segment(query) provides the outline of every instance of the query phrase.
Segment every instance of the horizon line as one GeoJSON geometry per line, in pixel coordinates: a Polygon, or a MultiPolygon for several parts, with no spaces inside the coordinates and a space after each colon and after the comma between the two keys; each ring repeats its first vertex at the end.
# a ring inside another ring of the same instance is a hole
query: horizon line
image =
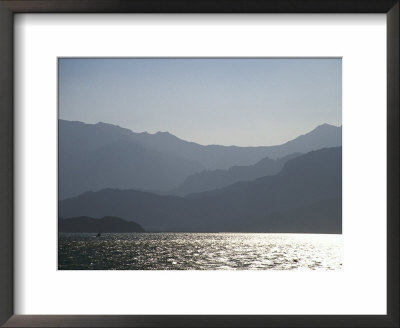
{"type": "Polygon", "coordinates": [[[99,121],[95,123],[90,123],[82,121],[76,120],[70,120],[59,118],[58,117],[58,121],[75,122],[87,125],[97,125],[101,124],[108,125],[122,129],[127,130],[135,134],[143,134],[152,135],[163,134],[167,134],[180,140],[185,142],[192,143],[205,147],[210,146],[232,147],[243,148],[248,148],[269,147],[280,146],[285,144],[300,137],[308,134],[320,127],[325,125],[337,128],[342,128],[342,124],[339,126],[325,122],[317,125],[315,127],[308,131],[298,135],[295,137],[278,144],[266,145],[252,145],[240,146],[234,145],[212,144],[204,144],[194,141],[187,140],[180,137],[175,134],[168,131],[164,131],[150,132],[146,131],[138,132],[132,130],[132,129],[121,126],[116,124],[99,121]]]}

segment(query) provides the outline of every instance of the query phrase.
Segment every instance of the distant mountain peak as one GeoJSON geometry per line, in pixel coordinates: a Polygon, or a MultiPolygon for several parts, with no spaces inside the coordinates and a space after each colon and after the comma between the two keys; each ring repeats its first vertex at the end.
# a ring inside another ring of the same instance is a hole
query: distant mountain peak
{"type": "Polygon", "coordinates": [[[330,129],[332,128],[336,129],[341,128],[341,127],[326,123],[324,123],[319,125],[313,130],[321,129],[325,129],[329,128],[330,129]]]}
{"type": "Polygon", "coordinates": [[[324,123],[315,127],[315,128],[308,132],[298,136],[298,137],[288,142],[290,143],[297,139],[307,137],[313,136],[316,134],[324,134],[329,133],[326,135],[331,135],[331,133],[335,133],[341,129],[341,125],[340,127],[326,123],[324,123]]]}
{"type": "Polygon", "coordinates": [[[183,140],[176,136],[176,135],[169,133],[171,132],[165,131],[159,131],[153,134],[149,134],[151,135],[158,138],[158,139],[162,139],[170,141],[178,141],[189,142],[184,140],[183,140]]]}

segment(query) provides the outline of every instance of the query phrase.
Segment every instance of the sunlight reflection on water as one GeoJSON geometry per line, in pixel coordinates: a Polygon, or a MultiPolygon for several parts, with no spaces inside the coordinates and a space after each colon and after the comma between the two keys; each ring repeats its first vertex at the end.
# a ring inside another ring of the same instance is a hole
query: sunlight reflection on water
{"type": "Polygon", "coordinates": [[[108,233],[96,238],[96,234],[82,234],[63,233],[59,235],[58,256],[58,269],[83,270],[89,269],[106,270],[264,270],[268,269],[277,270],[340,270],[342,265],[342,235],[318,234],[221,233],[108,233]]]}

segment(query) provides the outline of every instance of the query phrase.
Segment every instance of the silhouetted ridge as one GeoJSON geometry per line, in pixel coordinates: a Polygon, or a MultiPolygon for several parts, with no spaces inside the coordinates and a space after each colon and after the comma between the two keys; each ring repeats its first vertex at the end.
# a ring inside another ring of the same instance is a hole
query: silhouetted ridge
{"type": "MultiPolygon", "coordinates": [[[[304,153],[326,147],[341,146],[341,128],[328,125],[321,125],[309,133],[301,136],[284,144],[276,146],[244,147],[211,145],[205,146],[182,140],[168,132],[159,132],[154,134],[144,133],[135,133],[129,130],[118,126],[100,122],[96,124],[59,120],[59,200],[75,196],[89,190],[96,191],[109,187],[116,188],[161,191],[166,192],[175,188],[184,182],[187,177],[205,170],[228,169],[234,166],[246,166],[253,165],[264,158],[276,159],[295,153],[304,153]]],[[[211,187],[217,188],[235,181],[234,179],[211,187]]],[[[187,192],[204,191],[204,187],[196,188],[187,192]]]]}
{"type": "Polygon", "coordinates": [[[118,216],[137,221],[148,231],[179,231],[216,232],[220,231],[247,232],[298,232],[321,233],[341,233],[342,161],[342,148],[338,147],[318,150],[297,157],[287,162],[278,174],[259,178],[253,181],[239,182],[221,189],[196,194],[189,197],[164,196],[132,190],[107,190],[91,193],[86,193],[78,197],[59,202],[59,215],[65,217],[82,215],[91,217],[118,216]]]}
{"type": "Polygon", "coordinates": [[[301,154],[293,154],[275,160],[267,157],[253,165],[245,166],[235,166],[225,170],[220,169],[218,170],[207,170],[188,176],[182,184],[170,192],[171,194],[178,195],[185,195],[219,189],[240,181],[247,181],[254,180],[260,177],[277,174],[287,161],[300,155],[301,154]]]}
{"type": "Polygon", "coordinates": [[[137,139],[146,135],[136,134],[129,130],[102,123],[91,125],[59,120],[59,195],[60,199],[73,196],[89,190],[96,191],[109,187],[125,189],[166,190],[173,188],[179,182],[184,180],[187,175],[203,169],[201,165],[195,162],[161,150],[155,150],[141,143],[137,139]]]}

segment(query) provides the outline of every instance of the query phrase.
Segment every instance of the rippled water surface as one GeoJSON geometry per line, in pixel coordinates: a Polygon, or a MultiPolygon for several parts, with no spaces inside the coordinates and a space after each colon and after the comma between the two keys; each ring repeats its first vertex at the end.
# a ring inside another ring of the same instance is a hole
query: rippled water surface
{"type": "Polygon", "coordinates": [[[267,269],[282,270],[304,269],[309,270],[339,270],[342,265],[342,235],[306,234],[228,233],[116,233],[102,234],[100,238],[93,234],[59,234],[58,257],[58,265],[59,269],[85,270],[89,269],[112,270],[263,270],[267,269]]]}

